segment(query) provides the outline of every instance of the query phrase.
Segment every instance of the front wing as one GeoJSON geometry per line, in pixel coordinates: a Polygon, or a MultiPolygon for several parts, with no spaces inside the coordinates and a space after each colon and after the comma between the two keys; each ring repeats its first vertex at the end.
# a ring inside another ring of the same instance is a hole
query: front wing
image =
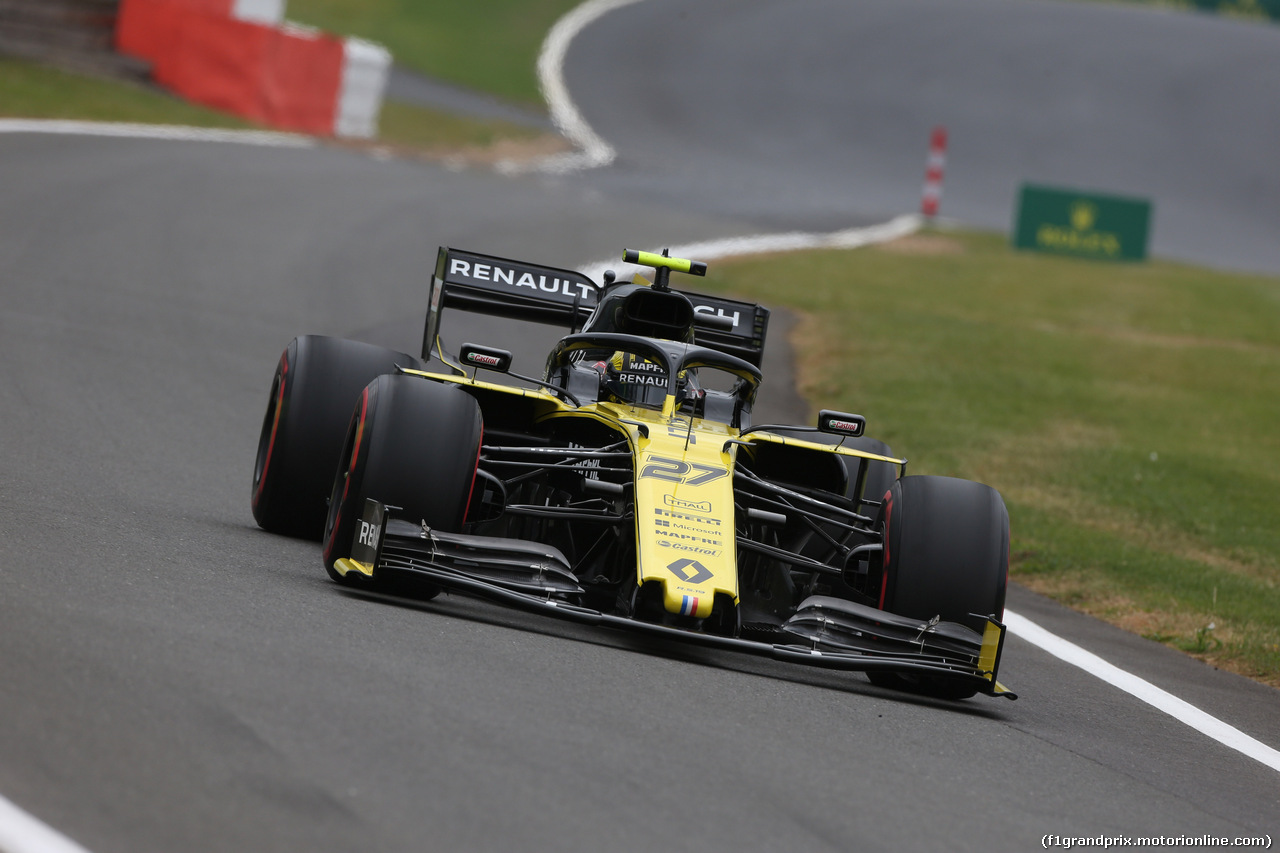
{"type": "Polygon", "coordinates": [[[584,594],[564,557],[554,548],[537,542],[438,532],[417,524],[389,517],[387,506],[369,499],[361,524],[357,526],[351,557],[340,559],[334,568],[341,574],[373,578],[384,572],[409,574],[440,587],[580,623],[624,630],[800,664],[838,670],[936,676],[970,683],[978,692],[1014,699],[1018,696],[996,680],[1006,627],[989,615],[982,635],[963,625],[904,617],[841,599],[819,596],[809,597],[779,629],[795,641],[773,643],[723,636],[636,620],[571,603],[565,597],[584,594]]]}

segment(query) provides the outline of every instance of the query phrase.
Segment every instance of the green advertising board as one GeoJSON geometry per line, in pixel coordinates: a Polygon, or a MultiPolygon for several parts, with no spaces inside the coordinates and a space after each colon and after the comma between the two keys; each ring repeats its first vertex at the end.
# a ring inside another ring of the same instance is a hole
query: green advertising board
{"type": "Polygon", "coordinates": [[[1022,187],[1015,222],[1013,243],[1016,248],[1073,255],[1103,260],[1138,261],[1146,258],[1151,204],[1145,200],[1038,186],[1027,184],[1022,187]]]}
{"type": "Polygon", "coordinates": [[[1236,17],[1280,20],[1280,0],[1184,0],[1179,3],[1171,3],[1167,5],[1181,5],[1205,11],[1236,17]]]}

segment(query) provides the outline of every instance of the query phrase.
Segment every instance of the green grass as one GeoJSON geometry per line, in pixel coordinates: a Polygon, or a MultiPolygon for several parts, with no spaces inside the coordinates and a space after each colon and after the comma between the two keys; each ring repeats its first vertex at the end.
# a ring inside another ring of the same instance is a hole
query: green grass
{"type": "Polygon", "coordinates": [[[226,114],[194,105],[160,91],[139,85],[79,75],[20,60],[0,58],[0,116],[51,119],[71,119],[188,125],[204,127],[243,128],[251,126],[248,122],[226,114]]]}
{"type": "Polygon", "coordinates": [[[579,0],[342,0],[290,0],[288,14],[291,19],[342,34],[362,36],[388,46],[397,63],[460,85],[485,91],[515,102],[542,105],[535,72],[536,57],[546,34],[558,18],[579,4],[579,0]]]}
{"type": "Polygon", "coordinates": [[[379,141],[425,150],[450,149],[461,147],[481,148],[491,146],[505,140],[532,140],[544,135],[541,131],[495,120],[479,120],[393,101],[385,101],[379,121],[379,141]]]}
{"type": "MultiPolygon", "coordinates": [[[[480,0],[463,4],[448,0],[291,0],[289,17],[339,34],[364,36],[389,46],[397,63],[448,81],[524,104],[542,106],[535,70],[536,57],[546,33],[560,16],[578,4],[579,0],[480,0]]],[[[116,81],[85,77],[18,60],[0,59],[0,116],[105,120],[238,128],[252,125],[231,115],[193,105],[157,90],[116,81]]],[[[543,134],[505,122],[473,119],[388,100],[380,124],[380,142],[434,152],[449,148],[472,148],[531,140],[543,134]]]]}
{"type": "MultiPolygon", "coordinates": [[[[0,58],[0,116],[26,118],[113,121],[241,129],[257,126],[236,116],[196,105],[150,87],[114,80],[80,75],[21,60],[0,58]]],[[[501,121],[479,120],[387,100],[382,109],[378,141],[412,151],[438,153],[460,149],[480,149],[506,142],[526,143],[544,136],[541,132],[501,121]]]]}
{"type": "Polygon", "coordinates": [[[1199,11],[1219,14],[1228,17],[1264,21],[1280,18],[1280,0],[1102,0],[1106,2],[1118,2],[1154,6],[1189,11],[1199,11]]]}
{"type": "Polygon", "coordinates": [[[1074,606],[1246,674],[1280,685],[1280,321],[1280,279],[1227,274],[1165,263],[1120,266],[1013,252],[1000,236],[961,234],[914,238],[919,251],[822,252],[712,264],[710,286],[802,310],[807,318],[796,338],[804,392],[812,402],[865,414],[873,433],[911,460],[910,471],[977,478],[1002,490],[1013,520],[1014,578],[1074,606]]]}

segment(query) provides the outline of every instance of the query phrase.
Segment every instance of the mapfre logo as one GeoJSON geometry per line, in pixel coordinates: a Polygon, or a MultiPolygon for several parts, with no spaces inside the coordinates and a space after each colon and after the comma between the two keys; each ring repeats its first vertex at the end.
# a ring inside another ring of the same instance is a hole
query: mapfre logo
{"type": "Polygon", "coordinates": [[[669,495],[664,495],[664,503],[673,508],[696,512],[709,513],[713,510],[711,501],[699,501],[701,502],[682,500],[669,495]]]}

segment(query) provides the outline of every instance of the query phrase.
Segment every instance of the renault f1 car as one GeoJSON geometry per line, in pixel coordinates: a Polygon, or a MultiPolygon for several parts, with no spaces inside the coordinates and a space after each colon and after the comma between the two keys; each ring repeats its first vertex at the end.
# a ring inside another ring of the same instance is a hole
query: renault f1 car
{"type": "Polygon", "coordinates": [[[302,335],[287,345],[274,375],[254,468],[251,509],[268,532],[322,539],[324,568],[336,583],[372,589],[413,578],[421,595],[448,590],[583,623],[633,631],[814,666],[865,672],[873,683],[948,698],[1015,696],[996,680],[1005,633],[1002,623],[1009,545],[1008,515],[999,493],[984,484],[939,476],[906,476],[906,461],[867,435],[861,415],[823,410],[812,427],[752,424],[770,312],[760,305],[672,289],[671,274],[705,275],[705,263],[628,250],[622,260],[655,270],[653,280],[617,281],[610,271],[600,285],[581,273],[442,247],[430,283],[422,349],[418,356],[344,339],[302,335]],[[570,332],[551,348],[541,378],[515,374],[509,350],[470,342],[449,353],[440,332],[446,308],[562,325],[570,332]]]}

